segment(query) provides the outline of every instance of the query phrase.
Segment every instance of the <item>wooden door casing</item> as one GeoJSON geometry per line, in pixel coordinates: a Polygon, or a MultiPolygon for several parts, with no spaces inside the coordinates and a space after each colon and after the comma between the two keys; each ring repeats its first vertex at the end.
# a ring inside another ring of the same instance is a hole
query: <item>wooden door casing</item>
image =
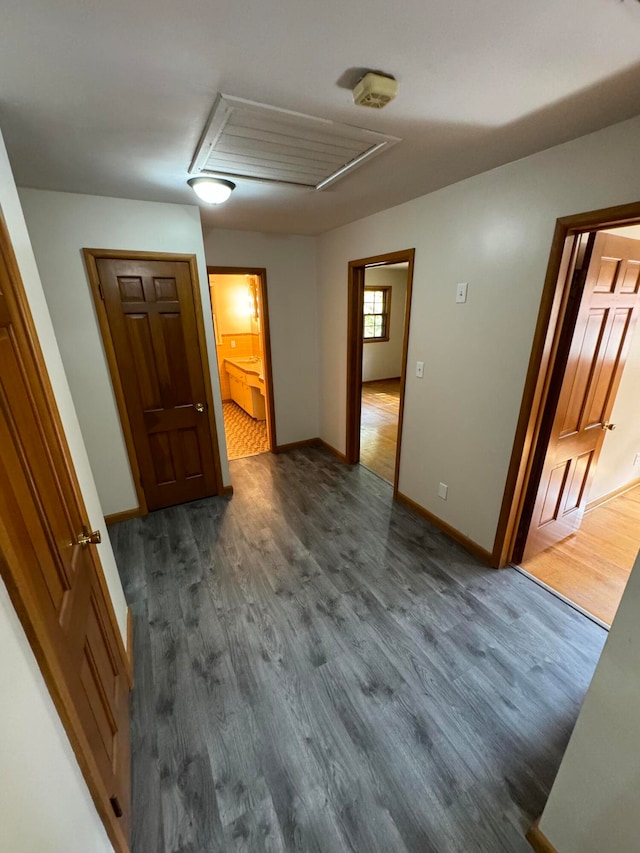
{"type": "Polygon", "coordinates": [[[4,222],[0,220],[0,457],[0,571],[42,671],[110,839],[117,851],[128,851],[130,785],[129,702],[131,671],[94,544],[81,546],[77,536],[87,532],[87,516],[4,222]],[[115,801],[122,816],[116,817],[115,801]]]}
{"type": "Polygon", "coordinates": [[[114,386],[121,388],[121,419],[129,424],[133,451],[144,496],[144,507],[152,510],[219,493],[221,480],[215,428],[211,413],[212,398],[208,375],[206,352],[192,265],[186,258],[118,253],[102,253],[98,250],[85,250],[85,257],[94,265],[98,296],[104,308],[103,339],[107,334],[112,349],[110,363],[114,386]]]}
{"type": "Polygon", "coordinates": [[[545,453],[541,461],[541,473],[521,559],[526,559],[551,546],[579,528],[585,509],[592,480],[617,392],[633,330],[640,308],[640,241],[600,232],[590,237],[590,256],[583,288],[576,293],[575,324],[568,348],[567,357],[558,364],[558,400],[545,453]]]}

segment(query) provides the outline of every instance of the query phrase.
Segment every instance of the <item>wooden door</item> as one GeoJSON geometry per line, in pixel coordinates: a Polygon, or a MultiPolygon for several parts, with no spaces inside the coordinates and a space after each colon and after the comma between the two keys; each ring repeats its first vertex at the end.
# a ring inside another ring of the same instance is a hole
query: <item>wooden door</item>
{"type": "Polygon", "coordinates": [[[581,297],[579,287],[573,298],[580,300],[574,311],[575,323],[572,334],[567,337],[566,362],[561,359],[556,387],[559,391],[549,439],[541,465],[542,471],[535,497],[523,555],[525,560],[579,529],[588,498],[590,486],[607,429],[614,428],[609,422],[633,329],[640,307],[640,241],[600,232],[590,237],[590,256],[581,297]]]}
{"type": "Polygon", "coordinates": [[[130,670],[103,577],[96,545],[91,543],[87,516],[4,224],[0,221],[0,570],[42,670],[99,811],[116,850],[126,851],[129,828],[130,772],[129,706],[130,670]]]}
{"type": "Polygon", "coordinates": [[[147,506],[151,510],[217,494],[218,482],[214,459],[214,445],[207,409],[207,390],[198,328],[190,267],[187,261],[98,258],[96,264],[110,332],[147,506]]]}

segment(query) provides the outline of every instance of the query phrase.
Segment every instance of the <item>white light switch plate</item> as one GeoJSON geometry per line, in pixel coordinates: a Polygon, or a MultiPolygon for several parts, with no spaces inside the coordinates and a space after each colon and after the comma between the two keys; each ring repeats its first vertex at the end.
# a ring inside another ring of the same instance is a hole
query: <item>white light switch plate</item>
{"type": "Polygon", "coordinates": [[[444,484],[443,482],[439,483],[438,492],[438,496],[443,499],[447,501],[448,489],[448,485],[444,484]]]}
{"type": "Polygon", "coordinates": [[[465,283],[458,283],[456,291],[456,303],[464,303],[467,301],[467,297],[468,283],[464,282],[465,283]]]}
{"type": "Polygon", "coordinates": [[[422,361],[417,361],[416,364],[416,377],[421,378],[423,378],[424,374],[424,362],[422,361]]]}

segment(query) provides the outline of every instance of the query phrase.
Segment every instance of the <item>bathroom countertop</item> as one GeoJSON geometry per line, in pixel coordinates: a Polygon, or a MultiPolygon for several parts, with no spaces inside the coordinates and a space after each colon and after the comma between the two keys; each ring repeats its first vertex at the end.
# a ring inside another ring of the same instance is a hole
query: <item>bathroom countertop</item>
{"type": "Polygon", "coordinates": [[[251,357],[225,358],[224,360],[225,364],[228,363],[248,374],[253,374],[258,376],[259,381],[264,382],[263,368],[262,359],[258,357],[253,356],[251,357]]]}

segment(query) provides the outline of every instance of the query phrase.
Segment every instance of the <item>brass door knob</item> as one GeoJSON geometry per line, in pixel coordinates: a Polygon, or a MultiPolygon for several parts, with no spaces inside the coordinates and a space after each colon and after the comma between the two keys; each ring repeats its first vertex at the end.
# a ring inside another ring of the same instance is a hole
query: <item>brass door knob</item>
{"type": "Polygon", "coordinates": [[[99,530],[95,530],[90,532],[85,528],[82,534],[79,534],[77,538],[77,543],[83,547],[86,547],[91,544],[96,545],[101,543],[101,534],[99,530]]]}
{"type": "Polygon", "coordinates": [[[601,428],[604,430],[613,430],[616,428],[616,424],[608,422],[604,422],[601,428]]]}
{"type": "Polygon", "coordinates": [[[206,408],[205,404],[201,402],[197,402],[195,405],[195,408],[198,413],[202,413],[204,412],[206,408]]]}

